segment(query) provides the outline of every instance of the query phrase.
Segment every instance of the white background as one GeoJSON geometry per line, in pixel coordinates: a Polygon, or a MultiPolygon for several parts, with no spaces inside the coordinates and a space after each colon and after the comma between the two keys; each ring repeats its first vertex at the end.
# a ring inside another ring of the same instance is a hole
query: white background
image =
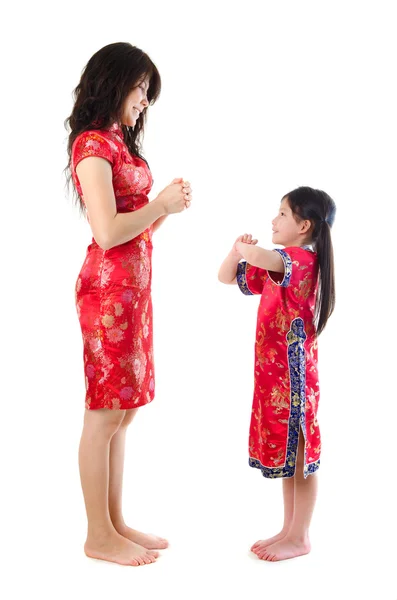
{"type": "Polygon", "coordinates": [[[395,439],[395,236],[396,212],[395,154],[396,124],[395,61],[397,46],[391,2],[252,2],[116,2],[20,3],[7,11],[3,41],[2,148],[2,407],[2,568],[6,599],[30,597],[53,598],[219,598],[363,598],[396,599],[395,439]],[[183,214],[172,216],[155,237],[153,294],[155,317],[156,400],[140,410],[128,434],[124,500],[126,521],[134,527],[168,537],[172,545],[152,567],[128,569],[84,557],[85,515],[78,473],[77,452],[83,417],[84,391],[81,336],[74,305],[74,286],[91,233],[65,193],[62,170],[67,162],[64,120],[71,112],[73,90],[89,57],[103,45],[126,40],[144,49],[158,66],[164,83],[160,101],[150,109],[144,149],[155,179],[152,198],[176,176],[189,180],[194,190],[194,206],[183,214]],[[252,232],[264,247],[271,247],[271,222],[282,196],[300,184],[322,188],[334,198],[338,209],[333,233],[337,279],[337,308],[320,340],[321,402],[319,416],[323,440],[320,491],[311,529],[312,553],[306,557],[275,564],[259,561],[248,551],[253,542],[278,532],[282,519],[281,481],[268,481],[248,466],[247,441],[253,383],[253,358],[257,297],[247,297],[217,281],[218,267],[239,233],[252,232]]]}

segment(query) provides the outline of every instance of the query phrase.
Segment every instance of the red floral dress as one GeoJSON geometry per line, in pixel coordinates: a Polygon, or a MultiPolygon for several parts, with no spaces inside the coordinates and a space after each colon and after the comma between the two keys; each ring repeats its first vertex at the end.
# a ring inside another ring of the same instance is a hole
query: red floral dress
{"type": "Polygon", "coordinates": [[[317,287],[318,266],[317,255],[306,247],[291,247],[279,250],[285,266],[284,274],[270,272],[250,265],[244,261],[238,264],[237,281],[242,292],[247,295],[261,294],[257,322],[255,352],[254,394],[249,437],[249,465],[260,469],[266,478],[294,477],[297,453],[299,429],[301,428],[305,441],[304,478],[316,472],[320,464],[321,441],[317,415],[319,396],[319,387],[317,365],[317,338],[314,323],[314,311],[317,287]]]}
{"type": "MultiPolygon", "coordinates": [[[[76,306],[83,336],[86,395],[86,409],[127,409],[136,408],[154,400],[154,380],[151,283],[152,226],[130,241],[107,250],[102,250],[93,239],[87,250],[86,257],[76,282],[76,306]]],[[[152,184],[152,178],[149,168],[144,160],[130,154],[124,142],[121,128],[115,124],[107,130],[94,130],[84,132],[77,137],[72,147],[72,176],[76,187],[84,202],[76,170],[78,163],[83,159],[90,156],[102,157],[111,163],[113,184],[118,214],[136,210],[148,203],[148,197],[152,184]]]]}

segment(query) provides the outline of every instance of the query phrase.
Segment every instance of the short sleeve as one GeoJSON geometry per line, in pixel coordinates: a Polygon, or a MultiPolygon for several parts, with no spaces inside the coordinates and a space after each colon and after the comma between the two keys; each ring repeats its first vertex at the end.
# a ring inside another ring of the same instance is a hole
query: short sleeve
{"type": "Polygon", "coordinates": [[[72,157],[73,168],[75,169],[81,160],[87,157],[98,157],[103,158],[110,162],[113,166],[114,160],[112,143],[97,131],[85,131],[76,138],[73,148],[72,157]]]}
{"type": "Polygon", "coordinates": [[[237,273],[237,283],[242,293],[246,295],[262,294],[263,288],[268,275],[266,270],[250,265],[247,261],[243,261],[238,264],[237,273]]]}
{"type": "Polygon", "coordinates": [[[279,253],[284,263],[284,273],[280,273],[269,271],[269,277],[272,282],[281,287],[287,287],[299,285],[299,282],[303,279],[312,272],[313,265],[316,259],[315,253],[300,247],[290,247],[283,249],[275,249],[274,251],[279,253]]]}

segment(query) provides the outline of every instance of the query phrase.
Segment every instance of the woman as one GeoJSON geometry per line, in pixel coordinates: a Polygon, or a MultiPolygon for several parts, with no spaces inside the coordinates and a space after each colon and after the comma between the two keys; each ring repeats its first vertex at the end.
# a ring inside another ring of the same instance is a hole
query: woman
{"type": "Polygon", "coordinates": [[[152,235],[169,214],[181,212],[191,205],[191,189],[189,183],[177,178],[149,204],[148,197],[152,184],[152,177],[147,163],[141,154],[141,143],[148,106],[156,101],[160,93],[161,81],[157,68],[145,53],[127,43],[113,43],[99,50],[87,63],[75,92],[75,103],[71,115],[67,120],[70,131],[68,148],[69,160],[68,167],[79,202],[89,221],[94,236],[76,283],[76,305],[83,336],[86,391],[85,416],[79,452],[80,474],[88,521],[88,530],[84,553],[91,557],[134,566],[155,562],[159,549],[169,546],[166,540],[133,530],[125,524],[122,513],[122,483],[126,430],[139,408],[154,398],[154,376],[152,336],[151,270],[152,235]]]}

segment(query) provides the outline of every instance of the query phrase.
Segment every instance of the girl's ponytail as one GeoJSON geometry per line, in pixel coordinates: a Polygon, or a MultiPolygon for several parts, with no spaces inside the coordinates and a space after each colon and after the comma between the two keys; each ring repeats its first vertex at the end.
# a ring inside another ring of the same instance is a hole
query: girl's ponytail
{"type": "Polygon", "coordinates": [[[317,329],[317,334],[320,335],[333,311],[335,306],[335,291],[334,268],[334,263],[333,250],[331,236],[330,226],[327,220],[322,220],[319,225],[319,231],[315,243],[315,249],[317,253],[319,266],[319,278],[315,312],[315,318],[317,329]]]}
{"type": "Polygon", "coordinates": [[[323,331],[329,318],[335,308],[335,289],[333,249],[331,237],[331,228],[334,221],[336,209],[335,203],[329,195],[322,191],[307,187],[300,187],[285,196],[295,217],[298,221],[303,220],[311,220],[311,226],[310,231],[313,245],[318,257],[319,273],[318,288],[315,311],[315,321],[318,336],[323,331]]]}

